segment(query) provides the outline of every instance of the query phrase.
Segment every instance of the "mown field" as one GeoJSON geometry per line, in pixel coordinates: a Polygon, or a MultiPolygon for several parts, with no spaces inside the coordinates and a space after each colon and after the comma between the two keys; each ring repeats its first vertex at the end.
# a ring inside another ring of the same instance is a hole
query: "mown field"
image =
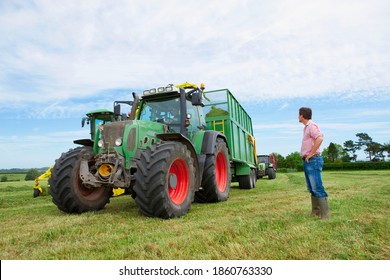
{"type": "Polygon", "coordinates": [[[122,259],[153,259],[210,260],[219,259],[224,260],[263,259],[267,260],[302,259],[332,260],[336,259],[371,260],[390,260],[390,170],[384,171],[363,171],[323,172],[323,179],[328,192],[332,217],[327,221],[321,221],[310,216],[310,198],[305,189],[303,173],[279,173],[276,180],[261,179],[254,190],[241,190],[233,184],[229,200],[223,203],[213,204],[193,204],[189,213],[180,219],[164,220],[156,218],[146,218],[140,214],[134,200],[129,196],[113,197],[104,210],[77,215],[71,215],[60,212],[52,202],[49,195],[33,199],[33,181],[23,181],[24,175],[20,175],[22,181],[0,182],[0,259],[58,259],[62,260],[77,259],[101,260],[122,259]]]}

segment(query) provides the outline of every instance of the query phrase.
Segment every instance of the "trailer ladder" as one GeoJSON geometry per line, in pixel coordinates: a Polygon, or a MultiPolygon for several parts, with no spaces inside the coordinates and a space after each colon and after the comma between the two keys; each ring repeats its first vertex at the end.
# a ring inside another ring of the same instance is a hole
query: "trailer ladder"
{"type": "Polygon", "coordinates": [[[214,120],[213,122],[214,130],[217,131],[222,132],[220,133],[225,134],[224,127],[225,127],[224,122],[224,120],[214,120]],[[217,125],[218,127],[219,125],[223,128],[221,130],[217,129],[217,125]]]}

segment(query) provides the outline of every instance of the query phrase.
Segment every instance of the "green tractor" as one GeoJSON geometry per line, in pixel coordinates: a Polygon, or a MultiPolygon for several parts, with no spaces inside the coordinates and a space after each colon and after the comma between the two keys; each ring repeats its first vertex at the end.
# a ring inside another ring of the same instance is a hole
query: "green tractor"
{"type": "Polygon", "coordinates": [[[228,146],[226,136],[221,132],[206,129],[206,122],[202,111],[204,88],[186,83],[178,87],[171,85],[145,91],[140,99],[137,94],[133,93],[134,101],[126,102],[132,107],[129,115],[120,115],[120,103],[115,106],[114,112],[101,110],[91,112],[86,120],[91,122],[91,139],[74,140],[75,144],[83,145],[62,154],[56,161],[49,182],[53,202],[61,210],[67,213],[79,213],[103,209],[109,201],[114,189],[125,189],[135,200],[141,212],[146,216],[166,218],[173,218],[182,216],[188,212],[195,197],[201,202],[219,202],[228,200],[231,178],[231,169],[228,146]]]}
{"type": "MultiPolygon", "coordinates": [[[[94,140],[99,127],[112,122],[117,121],[121,121],[129,119],[130,115],[121,113],[121,104],[126,104],[132,106],[133,102],[127,101],[114,101],[114,112],[106,109],[99,109],[91,111],[86,114],[86,117],[82,118],[82,122],[81,126],[84,127],[86,123],[90,126],[90,135],[91,135],[90,139],[83,139],[75,140],[74,143],[84,146],[90,147],[94,147],[94,140]]],[[[112,192],[112,196],[118,196],[126,193],[126,189],[117,188],[113,188],[112,192]]]]}
{"type": "Polygon", "coordinates": [[[93,147],[96,134],[99,127],[112,122],[126,120],[130,118],[130,115],[121,113],[121,108],[120,104],[126,104],[132,106],[133,102],[129,101],[114,101],[114,112],[106,109],[101,109],[93,110],[87,113],[86,117],[82,118],[82,122],[81,126],[84,127],[86,123],[90,126],[90,135],[91,135],[90,139],[83,139],[75,140],[74,143],[85,146],[89,146],[93,147]]]}
{"type": "Polygon", "coordinates": [[[258,163],[257,178],[259,179],[267,175],[269,180],[277,178],[276,177],[277,164],[276,161],[276,157],[273,153],[269,155],[258,155],[258,163]]]}

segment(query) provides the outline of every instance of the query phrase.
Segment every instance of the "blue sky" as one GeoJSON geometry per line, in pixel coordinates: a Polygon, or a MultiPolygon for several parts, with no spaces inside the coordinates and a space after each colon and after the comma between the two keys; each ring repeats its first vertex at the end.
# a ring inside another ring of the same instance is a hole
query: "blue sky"
{"type": "MultiPolygon", "coordinates": [[[[298,121],[298,109],[302,106],[313,107],[313,120],[318,123],[325,135],[322,149],[332,142],[342,144],[347,140],[356,140],[355,133],[366,132],[378,143],[389,143],[390,136],[390,2],[378,0],[370,1],[280,1],[239,0],[175,1],[170,0],[98,1],[12,1],[1,0],[0,6],[0,115],[2,122],[0,133],[0,168],[25,168],[49,166],[65,151],[74,147],[73,140],[88,137],[88,128],[81,128],[81,119],[88,111],[99,108],[111,108],[114,100],[131,99],[131,92],[173,83],[205,83],[208,90],[229,88],[252,117],[258,152],[264,154],[277,152],[285,156],[300,149],[302,126],[298,121]]],[[[366,159],[361,152],[358,159],[366,159]]]]}

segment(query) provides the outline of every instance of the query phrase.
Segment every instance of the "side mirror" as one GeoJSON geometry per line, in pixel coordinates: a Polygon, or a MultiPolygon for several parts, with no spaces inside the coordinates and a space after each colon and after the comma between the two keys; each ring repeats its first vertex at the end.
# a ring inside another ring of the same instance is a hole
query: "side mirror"
{"type": "Polygon", "coordinates": [[[194,92],[193,91],[191,99],[193,107],[194,106],[202,106],[202,107],[204,106],[203,101],[203,99],[202,92],[198,90],[194,92]]]}
{"type": "Polygon", "coordinates": [[[87,122],[88,125],[90,120],[88,117],[83,117],[82,120],[81,126],[84,127],[85,126],[85,122],[87,122]]]}
{"type": "Polygon", "coordinates": [[[121,113],[121,108],[120,104],[115,104],[114,109],[114,114],[115,116],[119,116],[121,113]]]}

